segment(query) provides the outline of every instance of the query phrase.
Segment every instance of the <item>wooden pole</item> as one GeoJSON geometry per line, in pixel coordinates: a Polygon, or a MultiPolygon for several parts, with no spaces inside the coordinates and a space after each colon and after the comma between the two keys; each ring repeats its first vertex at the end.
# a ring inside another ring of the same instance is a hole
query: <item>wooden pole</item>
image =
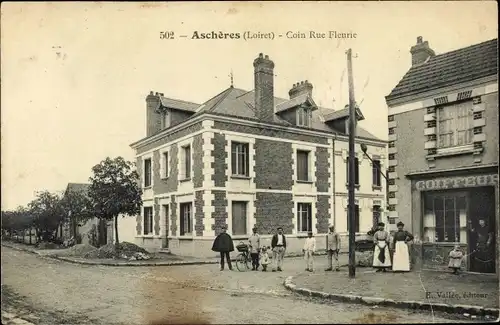
{"type": "Polygon", "coordinates": [[[352,67],[352,51],[350,48],[347,52],[347,62],[349,94],[349,155],[348,196],[348,219],[349,241],[349,277],[354,278],[356,273],[355,268],[355,215],[356,211],[355,202],[355,149],[356,123],[356,105],[354,93],[354,87],[352,67]]]}

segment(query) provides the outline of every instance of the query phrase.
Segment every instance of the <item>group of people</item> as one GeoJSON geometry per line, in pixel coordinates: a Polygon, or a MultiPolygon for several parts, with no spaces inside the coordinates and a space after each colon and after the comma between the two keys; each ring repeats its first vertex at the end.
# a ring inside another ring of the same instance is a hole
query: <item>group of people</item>
{"type": "MultiPolygon", "coordinates": [[[[381,222],[367,234],[373,236],[374,250],[372,266],[379,272],[386,272],[389,268],[394,272],[410,272],[410,256],[407,242],[413,241],[414,236],[404,229],[404,223],[400,222],[397,225],[397,230],[391,238],[389,232],[385,230],[385,224],[381,222]],[[392,262],[389,247],[391,243],[394,250],[392,262]]],[[[263,272],[267,271],[267,267],[270,263],[269,251],[271,251],[273,265],[272,272],[283,271],[283,259],[287,245],[282,226],[277,228],[277,233],[273,235],[270,247],[261,245],[261,238],[254,226],[252,234],[247,241],[252,264],[252,270],[257,271],[261,266],[263,272]]],[[[224,270],[226,261],[230,270],[232,270],[232,266],[229,253],[234,251],[234,242],[224,226],[221,232],[214,241],[212,250],[220,253],[220,270],[224,270]]],[[[327,271],[339,271],[340,267],[339,262],[340,238],[334,226],[330,226],[326,239],[326,248],[328,263],[327,271]],[[335,260],[335,269],[332,265],[335,260]]],[[[478,239],[475,253],[480,261],[490,262],[491,258],[487,248],[491,248],[492,235],[484,225],[484,221],[480,220],[478,229],[472,229],[477,235],[478,239]]],[[[305,240],[302,250],[306,266],[306,271],[313,272],[314,268],[314,257],[317,247],[315,238],[312,232],[308,232],[308,236],[305,240]]],[[[464,255],[458,244],[449,254],[449,267],[456,275],[460,269],[464,255]]]]}
{"type": "Polygon", "coordinates": [[[377,272],[384,272],[392,267],[392,271],[397,272],[406,272],[410,271],[410,265],[409,252],[407,243],[413,240],[414,236],[404,229],[404,225],[401,221],[397,225],[398,229],[393,236],[392,243],[394,250],[393,263],[391,263],[390,251],[389,250],[390,237],[389,232],[385,230],[385,223],[379,222],[377,230],[371,230],[368,234],[373,235],[374,247],[373,262],[372,266],[377,269],[377,272]]]}
{"type": "MultiPolygon", "coordinates": [[[[261,246],[261,239],[255,226],[252,230],[252,235],[249,237],[248,242],[249,251],[252,263],[252,271],[258,271],[260,265],[262,267],[262,271],[267,272],[267,267],[270,263],[269,250],[272,250],[272,255],[273,267],[272,272],[282,271],[283,259],[286,249],[286,238],[281,227],[277,227],[277,233],[273,235],[271,242],[271,246],[261,246]]],[[[232,238],[227,232],[227,228],[223,226],[219,235],[215,239],[213,243],[212,250],[220,253],[220,270],[223,271],[225,267],[225,262],[227,262],[229,269],[232,270],[232,265],[230,257],[230,252],[234,251],[234,246],[232,238]]]]}
{"type": "MultiPolygon", "coordinates": [[[[272,253],[272,259],[273,265],[272,272],[279,272],[283,271],[283,259],[286,249],[287,242],[282,227],[277,227],[277,233],[272,236],[271,242],[271,246],[265,246],[261,245],[261,238],[257,231],[257,227],[254,227],[248,241],[249,252],[252,263],[252,271],[258,271],[261,266],[263,272],[267,272],[267,267],[270,263],[269,249],[272,253]]],[[[212,250],[220,253],[220,270],[223,271],[226,263],[231,271],[232,265],[230,257],[230,252],[234,251],[234,246],[232,238],[227,232],[227,228],[223,226],[220,233],[215,239],[212,246],[212,250]]],[[[333,261],[337,262],[334,270],[339,271],[340,267],[338,257],[340,246],[340,239],[338,234],[334,230],[334,226],[330,226],[326,239],[327,245],[328,266],[327,271],[333,270],[333,261]]],[[[314,266],[314,255],[316,251],[316,240],[313,236],[313,232],[308,232],[308,236],[305,241],[303,249],[304,258],[306,263],[306,271],[313,272],[314,266]]]]}

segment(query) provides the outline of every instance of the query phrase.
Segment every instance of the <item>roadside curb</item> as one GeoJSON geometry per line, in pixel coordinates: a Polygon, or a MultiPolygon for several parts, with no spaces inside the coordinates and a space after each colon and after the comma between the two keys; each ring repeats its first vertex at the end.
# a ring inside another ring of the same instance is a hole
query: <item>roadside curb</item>
{"type": "MultiPolygon", "coordinates": [[[[219,264],[218,258],[216,257],[212,260],[188,261],[167,261],[149,262],[137,263],[122,261],[124,262],[115,262],[84,260],[76,259],[69,257],[53,255],[48,254],[46,255],[32,249],[13,246],[8,244],[2,243],[1,245],[12,249],[26,252],[37,255],[44,258],[48,258],[58,260],[75,264],[86,265],[118,266],[121,267],[140,267],[163,266],[173,266],[194,265],[198,265],[219,264]]],[[[286,255],[285,257],[301,257],[302,254],[297,253],[295,254],[286,255]]],[[[326,255],[326,253],[319,253],[316,255],[326,255]]],[[[232,257],[231,261],[234,262],[237,260],[232,257]]]]}
{"type": "Polygon", "coordinates": [[[492,316],[498,318],[499,316],[499,309],[491,308],[485,308],[480,306],[464,305],[453,305],[438,303],[430,303],[414,301],[396,301],[391,299],[387,299],[374,297],[366,297],[357,295],[335,294],[311,290],[306,288],[298,288],[293,282],[293,276],[290,276],[285,279],[283,284],[285,288],[291,291],[302,295],[335,301],[354,303],[369,305],[377,305],[405,309],[442,311],[443,312],[458,314],[468,313],[472,315],[483,316],[492,316]]]}

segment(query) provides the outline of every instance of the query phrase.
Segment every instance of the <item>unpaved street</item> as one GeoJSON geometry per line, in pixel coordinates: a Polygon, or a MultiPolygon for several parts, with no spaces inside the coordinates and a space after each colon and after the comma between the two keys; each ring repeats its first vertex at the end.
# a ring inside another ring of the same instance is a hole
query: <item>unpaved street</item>
{"type": "MultiPolygon", "coordinates": [[[[36,315],[31,322],[41,324],[83,323],[102,324],[140,324],[195,323],[308,323],[431,322],[446,322],[445,315],[432,315],[428,312],[420,314],[408,311],[319,301],[294,295],[283,288],[282,283],[285,277],[303,272],[303,262],[300,258],[286,260],[284,273],[226,271],[220,272],[217,265],[165,267],[115,267],[78,265],[47,259],[31,254],[2,247],[2,308],[14,312],[36,315]]],[[[323,270],[322,257],[318,257],[318,270],[323,270]]]]}

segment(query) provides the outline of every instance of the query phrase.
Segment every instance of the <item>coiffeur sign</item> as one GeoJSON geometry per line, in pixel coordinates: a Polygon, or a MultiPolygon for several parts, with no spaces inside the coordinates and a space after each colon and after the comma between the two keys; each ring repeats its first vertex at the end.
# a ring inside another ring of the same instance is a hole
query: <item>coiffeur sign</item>
{"type": "Polygon", "coordinates": [[[498,184],[498,174],[492,174],[490,175],[482,175],[459,177],[441,178],[426,180],[417,181],[415,184],[415,188],[420,191],[438,190],[442,190],[460,188],[474,187],[489,186],[494,186],[498,184]]]}

